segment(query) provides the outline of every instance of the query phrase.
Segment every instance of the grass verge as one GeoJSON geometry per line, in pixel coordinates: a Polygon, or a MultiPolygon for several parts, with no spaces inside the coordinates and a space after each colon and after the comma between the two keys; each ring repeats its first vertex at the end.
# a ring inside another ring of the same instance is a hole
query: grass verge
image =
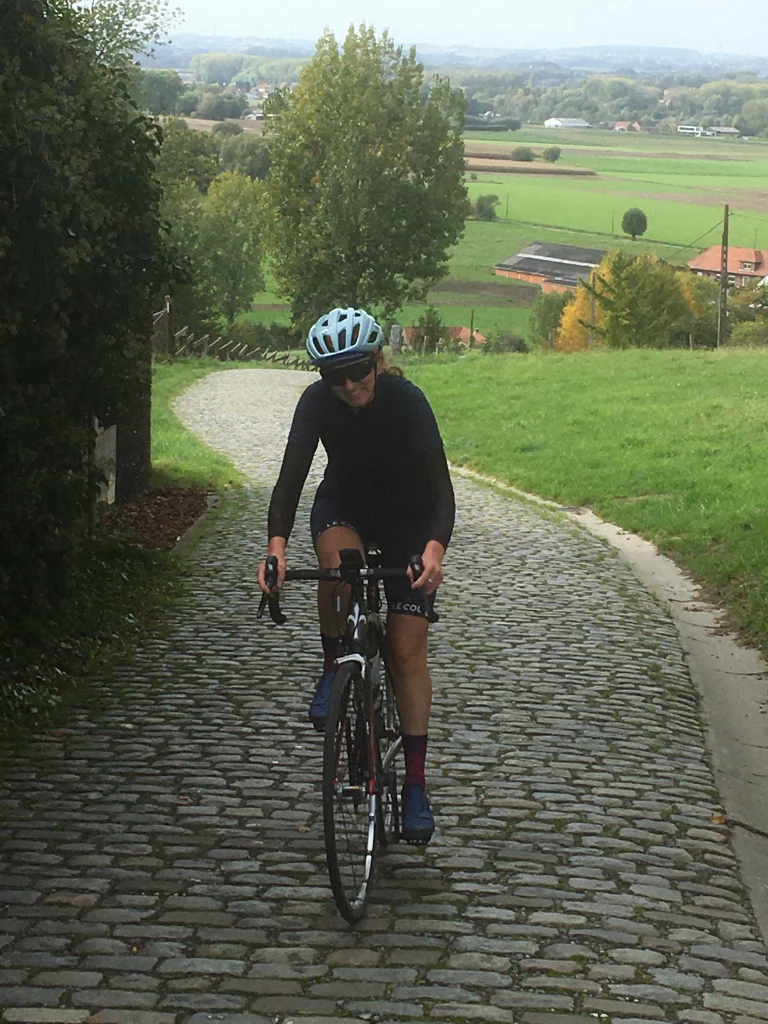
{"type": "Polygon", "coordinates": [[[172,410],[173,400],[199,380],[214,372],[236,368],[255,367],[255,363],[222,363],[213,359],[186,359],[167,363],[156,363],[153,368],[152,446],[152,484],[158,486],[196,486],[206,490],[220,491],[230,486],[243,484],[244,477],[225,456],[212,449],[185,428],[172,410]]]}
{"type": "Polygon", "coordinates": [[[452,361],[445,357],[407,364],[406,373],[427,392],[436,412],[450,459],[567,506],[587,506],[608,520],[649,539],[695,577],[711,598],[726,607],[732,626],[768,655],[768,410],[768,352],[725,350],[719,352],[655,351],[597,352],[568,355],[553,353],[495,356],[471,353],[452,361]]]}

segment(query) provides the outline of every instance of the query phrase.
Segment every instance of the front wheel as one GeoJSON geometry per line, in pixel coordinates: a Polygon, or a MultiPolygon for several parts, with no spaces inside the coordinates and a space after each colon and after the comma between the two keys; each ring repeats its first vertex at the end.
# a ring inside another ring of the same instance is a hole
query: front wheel
{"type": "Polygon", "coordinates": [[[365,706],[363,678],[358,666],[348,663],[341,666],[336,675],[326,719],[323,766],[323,812],[326,854],[330,881],[337,906],[342,916],[350,923],[358,922],[364,914],[372,886],[377,825],[377,796],[375,790],[369,729],[365,706]]]}
{"type": "Polygon", "coordinates": [[[379,692],[376,720],[377,726],[377,763],[380,797],[378,810],[379,814],[378,838],[382,847],[388,847],[398,842],[401,838],[398,781],[397,769],[402,747],[399,722],[397,714],[393,684],[389,670],[381,658],[380,667],[384,669],[379,692]]]}

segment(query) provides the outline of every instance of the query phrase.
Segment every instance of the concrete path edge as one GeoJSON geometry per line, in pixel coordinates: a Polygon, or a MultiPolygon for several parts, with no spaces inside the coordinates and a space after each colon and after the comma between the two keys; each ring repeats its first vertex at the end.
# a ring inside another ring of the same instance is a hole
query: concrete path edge
{"type": "MultiPolygon", "coordinates": [[[[722,627],[723,611],[701,599],[699,585],[650,542],[602,519],[587,508],[571,509],[545,499],[468,468],[451,465],[451,471],[559,513],[609,544],[632,567],[651,594],[668,610],[676,626],[694,685],[701,696],[707,743],[712,759],[715,776],[727,817],[768,832],[768,666],[759,651],[747,647],[722,627]]],[[[768,839],[735,826],[733,838],[760,931],[768,944],[768,839]]]]}

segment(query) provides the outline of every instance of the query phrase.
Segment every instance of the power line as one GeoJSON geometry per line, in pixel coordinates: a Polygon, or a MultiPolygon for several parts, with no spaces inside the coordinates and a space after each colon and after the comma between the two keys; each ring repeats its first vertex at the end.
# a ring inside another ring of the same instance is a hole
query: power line
{"type": "Polygon", "coordinates": [[[679,252],[682,252],[689,249],[695,248],[700,241],[715,230],[721,227],[722,221],[718,220],[718,222],[692,242],[675,250],[670,254],[668,254],[670,258],[674,256],[679,252]]]}

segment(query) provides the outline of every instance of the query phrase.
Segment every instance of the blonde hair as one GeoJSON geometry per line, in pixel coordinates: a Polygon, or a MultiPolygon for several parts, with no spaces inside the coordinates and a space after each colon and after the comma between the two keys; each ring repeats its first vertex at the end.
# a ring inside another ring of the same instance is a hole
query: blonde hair
{"type": "Polygon", "coordinates": [[[395,365],[389,365],[386,360],[383,347],[379,349],[377,356],[377,369],[379,374],[387,374],[399,377],[404,377],[403,369],[395,365]]]}

